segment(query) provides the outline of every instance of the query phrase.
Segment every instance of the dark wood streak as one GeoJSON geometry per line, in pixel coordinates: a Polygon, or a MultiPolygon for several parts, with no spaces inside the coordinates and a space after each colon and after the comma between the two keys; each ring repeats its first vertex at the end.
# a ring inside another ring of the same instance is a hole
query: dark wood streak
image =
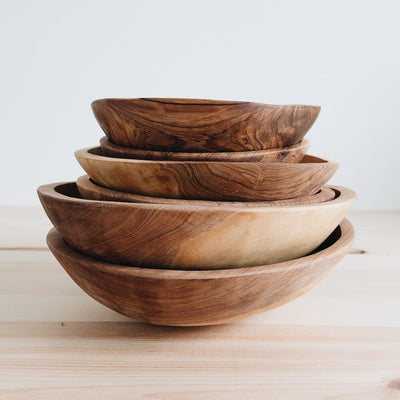
{"type": "Polygon", "coordinates": [[[210,100],[160,99],[103,99],[92,102],[92,108],[97,120],[109,139],[115,144],[138,149],[173,152],[215,152],[248,151],[287,147],[301,141],[316,119],[321,108],[317,106],[295,105],[271,105],[247,102],[225,102],[210,100]]]}
{"type": "Polygon", "coordinates": [[[50,249],[71,278],[90,296],[104,305],[116,311],[133,318],[155,324],[177,326],[188,326],[218,324],[228,322],[280,306],[306,293],[327,275],[349,250],[354,239],[354,230],[348,221],[344,220],[321,246],[318,252],[308,256],[277,264],[229,270],[205,271],[184,271],[152,269],[109,264],[82,254],[67,246],[58,232],[54,229],[48,234],[47,241],[50,249]]]}
{"type": "Polygon", "coordinates": [[[151,98],[140,98],[140,100],[158,103],[164,104],[175,105],[201,106],[205,105],[222,106],[241,104],[248,104],[251,102],[243,101],[223,101],[204,99],[203,100],[199,99],[173,99],[151,98]]]}

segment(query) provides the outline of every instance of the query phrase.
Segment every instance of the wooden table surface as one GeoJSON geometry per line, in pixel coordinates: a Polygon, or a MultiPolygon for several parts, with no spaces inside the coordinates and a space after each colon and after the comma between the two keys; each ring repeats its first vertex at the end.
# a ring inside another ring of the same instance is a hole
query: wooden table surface
{"type": "Polygon", "coordinates": [[[227,325],[193,328],[173,328],[152,326],[128,319],[98,304],[77,287],[47,249],[44,238],[51,225],[40,208],[0,208],[0,399],[143,399],[152,400],[199,399],[262,399],[353,400],[400,399],[400,212],[350,212],[349,219],[354,225],[357,237],[353,250],[326,279],[306,295],[280,308],[227,325]]]}

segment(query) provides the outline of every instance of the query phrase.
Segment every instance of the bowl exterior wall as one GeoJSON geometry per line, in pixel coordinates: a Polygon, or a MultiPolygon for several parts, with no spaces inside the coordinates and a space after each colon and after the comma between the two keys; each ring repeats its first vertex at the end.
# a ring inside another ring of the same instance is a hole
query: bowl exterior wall
{"type": "Polygon", "coordinates": [[[287,163],[255,162],[195,162],[132,160],[111,158],[103,156],[100,148],[78,150],[75,154],[77,159],[85,171],[94,181],[102,186],[120,191],[148,196],[182,199],[222,201],[263,201],[280,200],[306,196],[314,194],[331,178],[338,168],[338,164],[332,161],[326,162],[311,156],[306,156],[305,162],[295,164],[287,163]],[[318,162],[307,162],[311,159],[318,162]]]}
{"type": "Polygon", "coordinates": [[[148,150],[182,152],[218,152],[262,150],[289,146],[300,141],[316,120],[320,110],[319,106],[293,105],[273,105],[245,102],[231,102],[178,99],[102,99],[92,102],[92,109],[99,124],[109,139],[118,145],[148,150]]]}
{"type": "Polygon", "coordinates": [[[168,152],[164,152],[138,149],[120,146],[113,143],[104,136],[100,141],[100,145],[105,155],[109,157],[133,159],[169,161],[211,161],[249,162],[264,161],[277,162],[296,163],[301,162],[310,145],[309,140],[303,140],[298,143],[288,147],[268,150],[264,150],[237,152],[219,152],[209,153],[168,152]]]}
{"type": "Polygon", "coordinates": [[[177,326],[206,325],[224,323],[270,309],[286,303],[308,291],[327,275],[349,250],[354,238],[354,231],[348,222],[344,221],[341,226],[342,231],[335,243],[319,252],[312,255],[285,263],[261,267],[254,267],[254,275],[249,268],[237,271],[236,277],[230,270],[225,277],[221,271],[215,271],[217,276],[213,277],[211,271],[171,271],[165,270],[151,271],[141,268],[133,268],[106,264],[80,254],[67,246],[55,230],[51,231],[48,236],[48,244],[54,255],[74,281],[87,293],[99,302],[116,311],[133,318],[155,324],[177,326]]]}
{"type": "MultiPolygon", "coordinates": [[[[63,238],[70,246],[87,254],[110,262],[150,267],[184,269],[237,268],[256,265],[270,264],[304,256],[320,245],[331,233],[349,211],[355,200],[355,196],[349,195],[345,202],[338,199],[319,204],[289,207],[268,207],[256,209],[249,209],[194,207],[175,207],[163,205],[105,202],[82,200],[74,201],[73,197],[52,195],[52,191],[41,193],[39,188],[40,198],[46,213],[63,238]]],[[[75,184],[69,184],[76,190],[75,184]]]]}

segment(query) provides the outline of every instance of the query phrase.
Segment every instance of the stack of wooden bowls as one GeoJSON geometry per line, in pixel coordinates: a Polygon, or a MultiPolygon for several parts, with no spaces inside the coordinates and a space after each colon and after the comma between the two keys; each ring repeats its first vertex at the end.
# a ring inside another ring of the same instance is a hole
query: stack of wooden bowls
{"type": "Polygon", "coordinates": [[[38,188],[40,200],[55,228],[48,234],[48,246],[75,282],[93,298],[120,313],[155,324],[182,326],[215,324],[226,322],[281,305],[303,294],[324,277],[346,253],[352,244],[354,234],[351,224],[344,218],[356,199],[355,193],[348,188],[324,186],[337,169],[338,163],[306,154],[310,143],[303,137],[319,115],[320,107],[301,105],[270,105],[250,102],[150,98],[146,99],[102,99],[91,103],[95,116],[106,135],[100,141],[100,146],[76,151],[75,156],[87,174],[75,182],[51,184],[38,188]]]}

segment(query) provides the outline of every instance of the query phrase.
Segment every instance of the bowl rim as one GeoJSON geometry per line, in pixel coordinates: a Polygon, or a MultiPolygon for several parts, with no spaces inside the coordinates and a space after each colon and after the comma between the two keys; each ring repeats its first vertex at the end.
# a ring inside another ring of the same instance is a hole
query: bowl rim
{"type": "Polygon", "coordinates": [[[178,205],[173,204],[137,203],[133,203],[116,201],[94,200],[80,198],[67,195],[59,192],[57,188],[61,186],[73,186],[79,192],[75,182],[58,182],[40,186],[37,190],[39,197],[45,197],[72,204],[86,205],[104,209],[108,208],[143,209],[166,211],[175,211],[192,213],[193,212],[218,213],[258,213],[287,212],[303,210],[313,210],[325,207],[341,207],[347,203],[354,204],[357,198],[356,192],[348,188],[339,186],[328,186],[337,193],[334,199],[324,202],[309,204],[302,204],[286,206],[272,206],[254,208],[248,207],[223,206],[195,205],[186,204],[178,205]]]}
{"type": "MultiPolygon", "coordinates": [[[[141,164],[146,165],[166,165],[170,166],[179,165],[197,165],[209,166],[211,161],[197,160],[191,160],[187,161],[181,160],[150,160],[142,159],[120,158],[106,156],[101,146],[93,146],[79,149],[73,153],[79,162],[80,159],[112,163],[117,164],[125,163],[135,165],[141,164]],[[101,153],[96,155],[92,152],[101,153]]],[[[287,169],[310,168],[309,165],[322,165],[337,169],[339,167],[339,163],[335,161],[318,157],[308,154],[306,154],[300,163],[278,163],[270,160],[256,161],[244,161],[240,162],[226,161],[212,161],[212,165],[215,166],[221,165],[222,166],[230,165],[234,168],[247,168],[257,166],[263,167],[267,164],[269,169],[273,169],[280,170],[287,169]]]]}
{"type": "Polygon", "coordinates": [[[295,104],[273,104],[243,100],[228,100],[208,99],[192,98],[152,97],[124,98],[122,97],[113,97],[109,98],[102,98],[96,99],[91,102],[91,107],[98,104],[109,101],[118,102],[134,102],[144,101],[172,105],[202,106],[221,106],[244,105],[251,105],[268,108],[284,108],[303,107],[313,109],[319,112],[321,110],[321,106],[317,105],[295,104]]]}
{"type": "MultiPolygon", "coordinates": [[[[151,150],[122,146],[115,143],[110,140],[107,136],[103,136],[100,140],[100,148],[102,148],[103,143],[107,142],[110,143],[110,147],[114,148],[116,152],[117,151],[134,151],[151,154],[157,153],[168,154],[178,154],[181,156],[185,156],[192,157],[197,155],[201,155],[207,157],[212,157],[216,155],[223,156],[233,155],[233,156],[237,155],[239,157],[245,155],[253,154],[255,155],[279,153],[296,149],[305,149],[307,151],[311,144],[308,139],[304,138],[298,142],[286,147],[258,150],[236,151],[229,151],[207,152],[184,152],[178,151],[178,152],[159,150],[151,150]]],[[[120,159],[133,159],[131,158],[117,157],[120,159]]],[[[219,161],[209,160],[206,162],[217,162],[219,161]]],[[[152,160],[155,161],[163,161],[161,160],[152,160]]],[[[245,160],[240,162],[246,162],[245,160]]],[[[195,161],[193,160],[187,160],[190,161],[195,161]]]]}
{"type": "MultiPolygon", "coordinates": [[[[206,200],[194,200],[170,198],[163,198],[126,192],[127,195],[131,195],[136,197],[136,201],[122,200],[117,199],[113,200],[110,199],[98,200],[101,201],[132,202],[137,203],[165,204],[178,205],[195,205],[213,207],[239,207],[250,208],[255,207],[259,208],[263,207],[265,203],[272,203],[268,205],[268,207],[275,206],[289,206],[291,205],[279,204],[275,204],[278,202],[285,202],[293,199],[278,200],[238,201],[206,200]],[[168,200],[170,201],[156,201],[161,199],[168,200]],[[146,199],[146,201],[139,201],[142,199],[146,199]]],[[[103,186],[94,181],[88,174],[86,174],[79,177],[76,182],[79,193],[82,185],[84,189],[88,189],[88,185],[91,187],[98,188],[100,192],[105,192],[126,193],[103,186]]],[[[323,190],[333,191],[336,195],[330,200],[325,200],[324,202],[333,200],[338,194],[330,187],[324,184],[314,195],[304,196],[306,198],[317,195],[319,193],[323,190]]],[[[319,202],[308,203],[311,204],[318,204],[319,202]]],[[[83,195],[82,199],[86,199],[83,195]]]]}
{"type": "Polygon", "coordinates": [[[305,256],[279,263],[230,269],[202,270],[185,270],[163,269],[140,267],[136,267],[109,263],[93,257],[88,256],[72,248],[66,244],[61,235],[55,228],[51,229],[47,236],[47,242],[50,248],[54,248],[61,253],[73,259],[77,259],[86,260],[88,264],[96,262],[96,269],[106,273],[110,273],[125,276],[129,279],[131,277],[159,280],[164,281],[169,279],[178,280],[197,280],[239,278],[243,276],[254,276],[289,270],[308,268],[312,268],[315,262],[319,257],[324,256],[326,261],[335,256],[337,252],[345,248],[349,249],[354,240],[355,233],[352,225],[345,217],[331,234],[332,236],[338,228],[340,231],[340,236],[330,245],[318,251],[305,256]]]}

